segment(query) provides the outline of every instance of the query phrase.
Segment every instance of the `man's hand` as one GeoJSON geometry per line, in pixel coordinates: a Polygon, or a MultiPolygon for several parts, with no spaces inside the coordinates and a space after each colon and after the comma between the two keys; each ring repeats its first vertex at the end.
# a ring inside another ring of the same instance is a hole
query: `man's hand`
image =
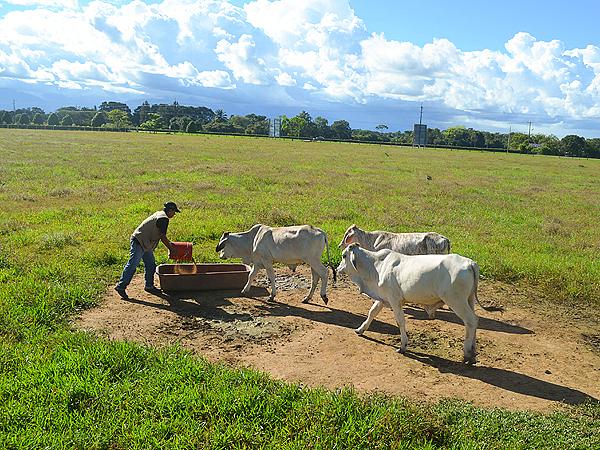
{"type": "Polygon", "coordinates": [[[163,235],[160,239],[167,248],[171,254],[171,252],[173,252],[174,247],[171,242],[166,236],[167,235],[163,235]]]}

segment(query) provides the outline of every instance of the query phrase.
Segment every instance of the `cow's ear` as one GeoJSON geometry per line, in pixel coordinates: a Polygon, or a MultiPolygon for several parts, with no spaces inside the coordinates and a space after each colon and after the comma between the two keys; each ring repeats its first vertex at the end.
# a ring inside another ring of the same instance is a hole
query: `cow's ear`
{"type": "Polygon", "coordinates": [[[355,271],[357,271],[357,259],[355,254],[354,251],[351,250],[349,253],[349,257],[350,263],[355,271]]]}
{"type": "Polygon", "coordinates": [[[216,247],[216,252],[219,252],[224,249],[227,239],[226,233],[222,239],[220,241],[216,247]]]}
{"type": "Polygon", "coordinates": [[[345,244],[348,245],[352,243],[353,232],[351,231],[346,234],[344,241],[345,244]]]}

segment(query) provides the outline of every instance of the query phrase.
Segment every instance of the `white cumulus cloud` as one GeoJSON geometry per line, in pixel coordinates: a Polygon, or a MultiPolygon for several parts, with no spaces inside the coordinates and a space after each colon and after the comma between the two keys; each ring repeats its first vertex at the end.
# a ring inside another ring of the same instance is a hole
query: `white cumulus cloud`
{"type": "Polygon", "coordinates": [[[360,107],[393,108],[401,102],[426,102],[448,115],[465,116],[485,124],[500,122],[509,114],[528,114],[548,123],[598,119],[600,112],[600,47],[590,44],[583,48],[568,48],[559,40],[543,41],[526,32],[517,33],[499,50],[463,51],[448,39],[435,39],[423,45],[389,39],[378,30],[368,30],[346,0],[254,0],[239,8],[227,0],[132,0],[79,2],[75,0],[11,0],[5,3],[20,7],[0,9],[0,82],[5,88],[28,82],[51,95],[60,87],[61,93],[99,89],[108,92],[151,96],[157,92],[182,99],[186,96],[251,100],[259,104],[261,96],[273,104],[298,105],[309,110],[312,101],[360,107]]]}
{"type": "Polygon", "coordinates": [[[236,42],[230,42],[226,40],[220,40],[217,44],[215,50],[218,59],[231,71],[235,78],[250,84],[264,84],[266,79],[264,62],[256,56],[256,45],[251,35],[246,34],[242,34],[236,42]]]}

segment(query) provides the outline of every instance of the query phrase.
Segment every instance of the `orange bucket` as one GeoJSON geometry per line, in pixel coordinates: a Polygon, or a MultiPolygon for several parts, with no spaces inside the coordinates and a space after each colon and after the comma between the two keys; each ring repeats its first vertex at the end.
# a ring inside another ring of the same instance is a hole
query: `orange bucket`
{"type": "Polygon", "coordinates": [[[170,251],[169,256],[170,259],[178,261],[192,261],[192,242],[172,242],[173,249],[170,251]]]}

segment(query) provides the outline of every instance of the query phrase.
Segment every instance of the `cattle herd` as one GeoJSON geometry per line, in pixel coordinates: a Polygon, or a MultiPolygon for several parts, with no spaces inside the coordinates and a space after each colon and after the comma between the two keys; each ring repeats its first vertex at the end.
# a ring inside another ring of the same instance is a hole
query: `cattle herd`
{"type": "Polygon", "coordinates": [[[392,309],[401,334],[401,344],[399,352],[404,353],[408,343],[403,308],[404,303],[416,304],[424,308],[430,318],[434,318],[436,309],[446,304],[465,324],[465,337],[463,351],[463,361],[469,364],[476,363],[476,331],[478,320],[474,310],[477,299],[479,266],[471,259],[455,254],[450,254],[450,240],[437,233],[394,233],[383,231],[367,232],[354,225],[349,227],[339,245],[343,249],[341,262],[337,269],[331,265],[327,236],[323,230],[309,225],[282,227],[273,227],[257,224],[247,231],[234,233],[224,232],[215,250],[222,259],[241,258],[244,263],[252,266],[247,283],[241,292],[247,294],[258,271],[262,268],[266,270],[271,286],[271,301],[276,295],[275,273],[272,264],[276,262],[287,265],[293,270],[298,264],[305,263],[311,267],[311,287],[303,302],[309,302],[321,278],[320,296],[328,304],[327,291],[328,269],[321,261],[322,250],[327,249],[327,262],[333,273],[334,283],[337,273],[346,272],[352,281],[358,285],[360,293],[367,295],[374,301],[366,320],[354,331],[359,335],[363,334],[384,305],[392,309]]]}

